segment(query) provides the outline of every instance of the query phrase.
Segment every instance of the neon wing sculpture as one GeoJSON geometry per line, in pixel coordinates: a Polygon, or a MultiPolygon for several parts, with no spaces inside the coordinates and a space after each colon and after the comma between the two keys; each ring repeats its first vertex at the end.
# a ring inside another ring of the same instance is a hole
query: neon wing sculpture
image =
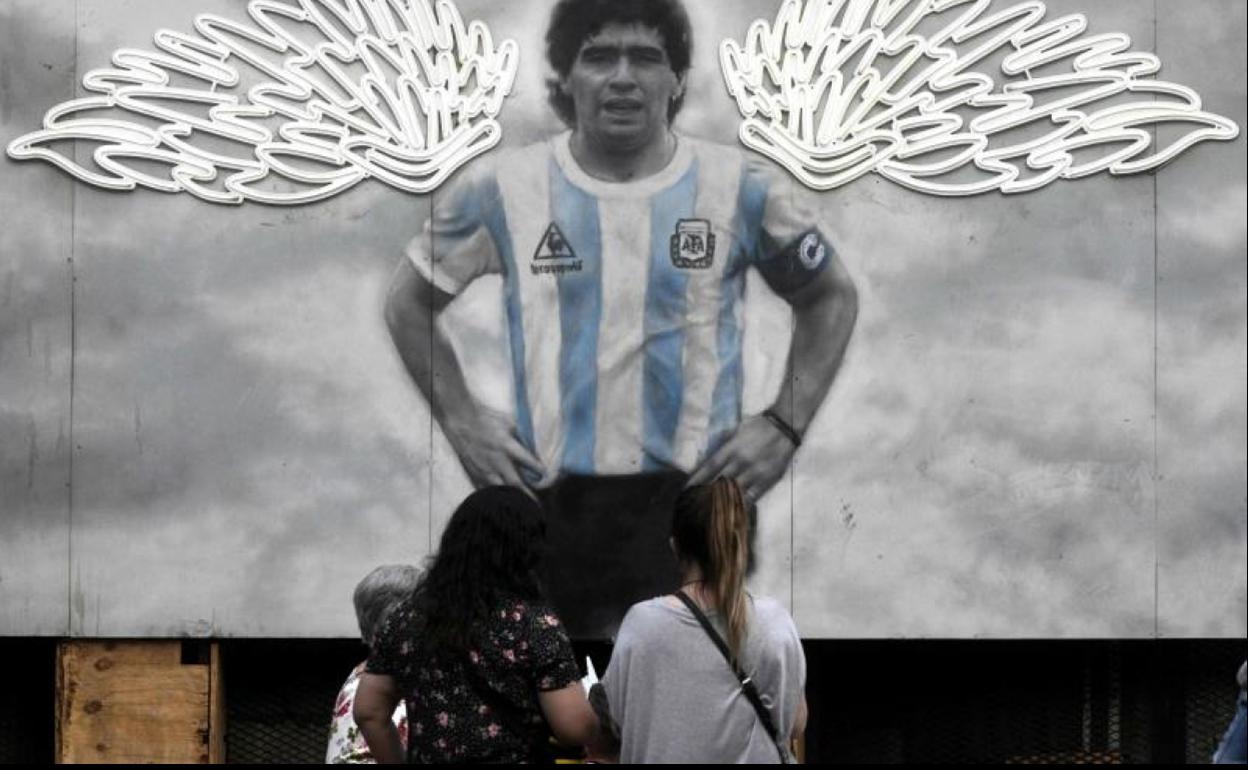
{"type": "Polygon", "coordinates": [[[871,171],[919,192],[944,196],[972,195],[997,190],[1008,194],[1036,190],[1057,179],[1075,179],[1103,172],[1129,174],[1156,169],[1201,140],[1230,140],[1239,134],[1235,122],[1202,110],[1200,97],[1188,87],[1151,78],[1161,69],[1156,55],[1133,51],[1127,34],[1087,34],[1087,19],[1079,13],[1046,20],[1046,6],[1037,0],[1010,4],[988,0],[785,0],[772,23],[754,21],[742,43],[726,39],[720,47],[721,72],[742,116],[738,137],[747,146],[774,159],[812,189],[831,190],[871,171]],[[1149,131],[1165,124],[1182,125],[1177,137],[1162,142],[1149,131]]]}
{"type": "Polygon", "coordinates": [[[19,137],[7,146],[13,159],[46,159],[88,184],[115,190],[131,190],[138,186],[166,192],[187,192],[212,203],[239,204],[246,201],[296,206],[328,198],[372,177],[411,193],[428,193],[466,162],[497,144],[502,134],[496,117],[514,82],[518,46],[508,39],[496,47],[486,26],[478,20],[465,25],[453,2],[421,0],[250,0],[245,22],[206,13],[195,18],[193,35],[164,29],[155,33],[155,51],[120,49],[111,57],[114,68],[92,70],[83,77],[83,87],[93,95],[59,104],[46,113],[43,129],[19,137]],[[96,145],[86,166],[51,145],[68,140],[86,140],[96,145]],[[245,77],[253,83],[241,94],[245,77]]]}

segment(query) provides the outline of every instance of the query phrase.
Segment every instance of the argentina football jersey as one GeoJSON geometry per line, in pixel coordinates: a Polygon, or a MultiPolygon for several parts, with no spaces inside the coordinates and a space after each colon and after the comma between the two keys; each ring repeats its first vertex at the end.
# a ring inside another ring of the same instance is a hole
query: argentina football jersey
{"type": "Polygon", "coordinates": [[[681,137],[673,158],[661,172],[634,182],[618,183],[592,178],[577,165],[566,133],[543,143],[501,153],[475,164],[435,197],[433,218],[408,247],[408,256],[419,271],[440,290],[455,295],[479,276],[502,275],[518,435],[548,469],[539,487],[567,474],[615,475],[664,470],[689,471],[733,433],[741,419],[742,367],[742,304],[747,270],[755,266],[774,290],[783,294],[795,291],[826,266],[831,248],[817,228],[814,216],[788,178],[736,149],[681,137]]]}

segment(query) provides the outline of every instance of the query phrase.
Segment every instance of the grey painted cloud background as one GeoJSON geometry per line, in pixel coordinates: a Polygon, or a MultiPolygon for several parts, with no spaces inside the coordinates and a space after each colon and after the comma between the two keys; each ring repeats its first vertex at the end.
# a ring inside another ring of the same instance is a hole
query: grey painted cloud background
{"type": "MultiPolygon", "coordinates": [[[[759,589],[787,600],[807,637],[1066,637],[1245,636],[1246,618],[1247,337],[1245,141],[1199,145],[1155,175],[1059,183],[1029,195],[945,200],[922,196],[871,176],[821,198],[826,224],[861,291],[862,313],[848,360],[789,477],[763,501],[759,589]]],[[[50,165],[0,162],[0,634],[351,636],[350,588],[375,563],[423,560],[468,483],[393,352],[379,314],[384,288],[402,247],[427,218],[430,202],[372,182],[330,201],[294,209],[211,206],[184,195],[104,192],[76,183],[50,165]]],[[[195,12],[242,15],[241,1],[14,0],[0,5],[0,142],[38,127],[47,108],[81,93],[81,76],[123,46],[148,48],[157,28],[188,29],[195,12]]],[[[1163,60],[1162,77],[1194,88],[1212,110],[1246,124],[1245,6],[1231,0],[1167,3],[1050,1],[1052,13],[1085,11],[1094,31],[1122,31],[1163,60]]],[[[504,112],[505,143],[521,145],[561,128],[544,104],[541,35],[549,3],[458,2],[460,9],[521,43],[521,72],[504,112]]],[[[680,131],[733,143],[736,115],[717,74],[714,43],[775,12],[771,5],[690,2],[698,50],[680,131]]],[[[446,321],[480,398],[503,409],[510,401],[497,285],[482,281],[455,303],[446,321]]],[[[790,321],[784,304],[751,283],[748,301],[746,409],[762,409],[778,386],[790,321]]]]}

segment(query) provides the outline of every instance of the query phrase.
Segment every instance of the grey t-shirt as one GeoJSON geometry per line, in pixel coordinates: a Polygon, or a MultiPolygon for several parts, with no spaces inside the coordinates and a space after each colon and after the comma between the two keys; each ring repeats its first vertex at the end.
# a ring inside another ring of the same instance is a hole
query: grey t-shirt
{"type": "MultiPolygon", "coordinates": [[[[675,598],[669,596],[638,603],[625,616],[603,681],[612,717],[619,726],[622,743],[620,761],[626,763],[779,763],[777,751],[730,667],[691,612],[675,598]]],[[[753,676],[764,702],[769,705],[782,742],[787,745],[805,685],[805,660],[796,628],[785,608],[772,599],[760,597],[752,600],[747,636],[742,660],[745,671],[753,676]]],[[[724,625],[717,612],[707,614],[723,637],[724,625]]]]}

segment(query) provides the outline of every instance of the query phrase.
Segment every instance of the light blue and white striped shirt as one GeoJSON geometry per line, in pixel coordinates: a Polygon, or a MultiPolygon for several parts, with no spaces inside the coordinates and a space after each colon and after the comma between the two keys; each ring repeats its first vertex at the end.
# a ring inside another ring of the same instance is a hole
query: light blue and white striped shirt
{"type": "Polygon", "coordinates": [[[799,190],[781,172],[732,148],[680,137],[672,162],[654,176],[622,184],[590,178],[571,156],[568,133],[544,143],[501,153],[476,163],[435,196],[433,218],[407,249],[414,266],[439,289],[455,295],[478,276],[502,274],[519,436],[550,470],[543,485],[564,474],[614,475],[672,468],[688,471],[732,434],[741,419],[742,367],[742,301],[747,267],[754,264],[772,287],[783,294],[796,289],[825,267],[830,250],[799,190]]]}

